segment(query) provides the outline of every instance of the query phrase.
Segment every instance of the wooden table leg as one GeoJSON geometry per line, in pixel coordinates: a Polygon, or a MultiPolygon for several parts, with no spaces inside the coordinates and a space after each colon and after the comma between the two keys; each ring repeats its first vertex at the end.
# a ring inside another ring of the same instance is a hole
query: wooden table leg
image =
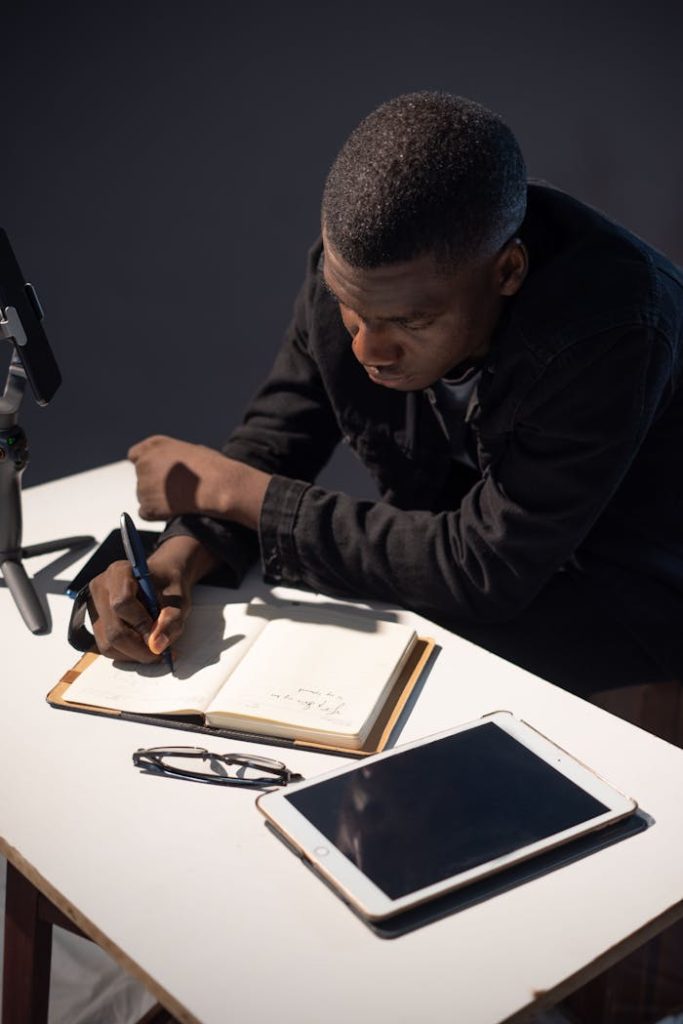
{"type": "Polygon", "coordinates": [[[40,892],[8,861],[7,868],[2,1013],[2,1024],[47,1024],[52,936],[52,925],[40,917],[40,892]]]}
{"type": "MultiPolygon", "coordinates": [[[[2,1024],[47,1024],[52,940],[52,927],[56,925],[84,938],[90,939],[16,868],[8,861],[7,868],[2,1013],[2,1024]]],[[[179,1024],[170,1013],[157,1003],[143,1017],[137,1024],[179,1024]]]]}

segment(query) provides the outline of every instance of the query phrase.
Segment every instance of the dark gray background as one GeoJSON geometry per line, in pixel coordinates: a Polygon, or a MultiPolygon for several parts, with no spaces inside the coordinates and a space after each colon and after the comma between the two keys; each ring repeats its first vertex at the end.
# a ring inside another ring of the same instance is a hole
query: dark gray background
{"type": "MultiPolygon", "coordinates": [[[[45,324],[65,380],[52,404],[42,410],[26,399],[21,419],[31,441],[32,462],[23,479],[25,486],[124,457],[130,443],[157,431],[217,446],[234,425],[267,368],[289,317],[307,247],[317,234],[319,197],[327,169],[348,132],[365,113],[393,94],[423,88],[445,89],[477,99],[501,113],[519,137],[532,174],[549,180],[608,212],[677,260],[683,260],[682,7],[670,4],[506,3],[470,4],[419,2],[411,8],[369,2],[362,4],[233,5],[226,3],[55,4],[3,10],[1,216],[27,277],[36,283],[46,312],[45,324]]],[[[336,458],[323,480],[361,493],[367,486],[349,455],[336,458]]]]}

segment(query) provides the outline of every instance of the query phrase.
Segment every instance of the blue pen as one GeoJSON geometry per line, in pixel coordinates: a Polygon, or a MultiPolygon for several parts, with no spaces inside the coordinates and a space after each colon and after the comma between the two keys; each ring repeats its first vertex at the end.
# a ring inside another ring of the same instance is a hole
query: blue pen
{"type": "MultiPolygon", "coordinates": [[[[120,528],[124,548],[132,569],[133,574],[139,584],[143,603],[152,618],[156,620],[159,614],[159,607],[154,589],[151,580],[145,552],[138,532],[130,516],[124,512],[120,518],[120,528]]],[[[166,649],[162,656],[169,669],[173,672],[173,661],[170,649],[166,649]]]]}

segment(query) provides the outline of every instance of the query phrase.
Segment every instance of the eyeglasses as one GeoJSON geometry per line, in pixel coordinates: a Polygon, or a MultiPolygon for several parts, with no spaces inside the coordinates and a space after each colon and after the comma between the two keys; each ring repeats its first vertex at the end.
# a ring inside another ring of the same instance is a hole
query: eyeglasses
{"type": "Polygon", "coordinates": [[[148,772],[198,781],[243,787],[260,788],[276,785],[284,785],[302,780],[303,776],[288,770],[284,763],[269,758],[228,753],[220,754],[210,752],[203,748],[187,746],[142,748],[132,754],[134,765],[148,772]]]}

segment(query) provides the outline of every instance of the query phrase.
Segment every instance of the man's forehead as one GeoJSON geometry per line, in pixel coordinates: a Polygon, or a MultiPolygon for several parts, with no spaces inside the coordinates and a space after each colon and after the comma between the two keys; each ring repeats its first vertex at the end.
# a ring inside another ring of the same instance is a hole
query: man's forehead
{"type": "Polygon", "coordinates": [[[347,263],[326,242],[318,264],[318,271],[324,285],[338,301],[357,312],[368,311],[378,316],[385,307],[387,317],[412,315],[419,313],[438,311],[452,298],[457,285],[457,275],[445,275],[432,257],[426,255],[407,262],[391,264],[374,268],[356,268],[347,263]]]}

